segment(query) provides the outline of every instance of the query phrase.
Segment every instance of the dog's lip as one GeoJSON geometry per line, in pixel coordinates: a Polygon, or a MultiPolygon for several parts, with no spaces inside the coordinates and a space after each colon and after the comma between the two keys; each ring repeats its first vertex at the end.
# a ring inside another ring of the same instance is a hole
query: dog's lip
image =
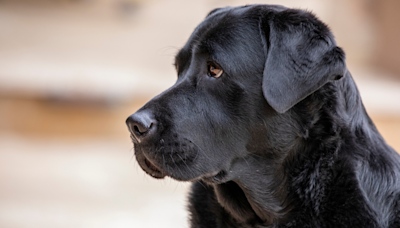
{"type": "Polygon", "coordinates": [[[139,164],[142,169],[148,174],[153,177],[157,179],[161,179],[165,177],[167,175],[149,159],[144,156],[144,154],[140,153],[136,153],[136,157],[139,164]]]}
{"type": "Polygon", "coordinates": [[[155,165],[149,160],[146,158],[144,158],[144,163],[146,166],[148,173],[149,174],[153,177],[155,178],[159,178],[160,179],[165,177],[166,175],[155,165]]]}

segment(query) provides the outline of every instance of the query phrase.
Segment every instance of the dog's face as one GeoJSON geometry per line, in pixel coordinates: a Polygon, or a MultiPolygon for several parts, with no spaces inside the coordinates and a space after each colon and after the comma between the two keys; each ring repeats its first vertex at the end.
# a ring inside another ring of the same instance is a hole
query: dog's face
{"type": "Polygon", "coordinates": [[[258,5],[234,8],[227,8],[214,10],[195,30],[185,46],[176,54],[175,63],[178,75],[177,82],[170,88],[150,101],[126,120],[134,145],[135,154],[138,162],[145,172],[156,178],[168,176],[178,180],[191,181],[202,179],[209,182],[218,183],[230,180],[246,170],[236,164],[254,155],[266,157],[271,160],[280,159],[278,147],[296,139],[293,126],[283,126],[291,114],[289,109],[329,81],[344,75],[345,67],[341,50],[337,48],[328,29],[311,14],[297,10],[289,10],[283,7],[258,5]],[[286,139],[278,143],[273,139],[278,135],[286,139]]]}
{"type": "Polygon", "coordinates": [[[250,25],[251,21],[245,22],[230,22],[227,27],[222,24],[212,25],[213,20],[207,20],[200,25],[185,46],[177,55],[175,64],[178,74],[178,78],[176,84],[166,91],[153,99],[138,111],[139,115],[150,115],[153,123],[147,136],[142,137],[133,131],[133,139],[135,146],[135,152],[139,163],[146,172],[155,177],[161,177],[167,175],[179,180],[191,180],[201,177],[212,177],[225,175],[234,160],[248,153],[246,146],[250,140],[251,130],[257,122],[252,120],[261,115],[262,108],[266,103],[262,93],[261,82],[264,60],[263,53],[257,50],[262,48],[261,43],[256,43],[251,37],[257,36],[257,24],[250,25]]]}

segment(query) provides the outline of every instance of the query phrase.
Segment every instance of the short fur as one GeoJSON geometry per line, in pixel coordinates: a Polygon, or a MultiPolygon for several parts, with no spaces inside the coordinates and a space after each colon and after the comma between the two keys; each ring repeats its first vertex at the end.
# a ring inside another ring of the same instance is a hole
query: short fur
{"type": "Polygon", "coordinates": [[[326,25],[309,12],[271,5],[251,5],[242,7],[216,9],[197,27],[186,44],[175,57],[178,79],[175,85],[150,101],[137,112],[128,118],[127,123],[131,131],[137,160],[144,171],[157,178],[169,176],[177,180],[194,182],[189,198],[190,222],[192,228],[261,227],[400,227],[400,157],[383,139],[364,109],[358,90],[346,66],[344,52],[336,44],[333,36],[326,25]],[[209,75],[207,66],[211,61],[225,70],[221,77],[215,79],[209,75]]]}

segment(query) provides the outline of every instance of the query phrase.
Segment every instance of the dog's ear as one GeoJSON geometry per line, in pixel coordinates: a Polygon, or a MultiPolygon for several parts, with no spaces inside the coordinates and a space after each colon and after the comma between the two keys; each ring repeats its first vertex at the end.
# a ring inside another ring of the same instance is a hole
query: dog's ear
{"type": "Polygon", "coordinates": [[[337,47],[332,34],[327,26],[320,21],[311,13],[299,10],[286,9],[280,12],[273,10],[263,12],[259,25],[265,53],[266,59],[263,75],[262,89],[265,98],[272,108],[278,112],[283,113],[327,83],[332,80],[337,80],[343,77],[346,71],[345,56],[341,48],[337,47]]]}

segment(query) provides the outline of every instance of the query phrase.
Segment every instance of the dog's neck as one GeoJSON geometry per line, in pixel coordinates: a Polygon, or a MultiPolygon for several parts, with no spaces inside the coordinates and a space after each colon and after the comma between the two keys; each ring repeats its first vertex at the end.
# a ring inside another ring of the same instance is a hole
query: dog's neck
{"type": "MultiPolygon", "coordinates": [[[[332,148],[321,147],[318,149],[330,152],[328,154],[311,147],[304,145],[307,143],[301,140],[290,150],[285,152],[285,159],[274,159],[269,156],[251,155],[237,160],[231,170],[233,178],[230,182],[214,186],[218,202],[238,221],[242,223],[253,224],[257,223],[266,226],[271,225],[279,221],[285,221],[296,206],[292,204],[293,198],[293,191],[300,189],[301,184],[311,184],[304,182],[311,181],[297,178],[303,172],[315,172],[308,167],[305,161],[311,153],[320,158],[313,158],[329,165],[329,160],[333,159],[336,153],[335,146],[332,148]],[[290,170],[294,167],[298,167],[298,170],[290,170]]],[[[321,194],[324,189],[318,188],[305,194],[303,200],[307,201],[311,204],[315,203],[310,195],[321,194]]],[[[326,181],[324,177],[320,177],[315,173],[320,182],[326,181]]]]}
{"type": "Polygon", "coordinates": [[[271,224],[280,217],[283,203],[282,200],[286,198],[286,192],[284,186],[282,172],[279,170],[278,165],[273,163],[270,158],[265,158],[261,156],[256,156],[252,155],[245,158],[238,159],[232,168],[229,175],[235,176],[232,180],[228,182],[214,186],[217,199],[221,206],[225,208],[237,221],[244,223],[261,223],[265,225],[271,224]],[[252,169],[248,169],[251,163],[252,169]]]}

